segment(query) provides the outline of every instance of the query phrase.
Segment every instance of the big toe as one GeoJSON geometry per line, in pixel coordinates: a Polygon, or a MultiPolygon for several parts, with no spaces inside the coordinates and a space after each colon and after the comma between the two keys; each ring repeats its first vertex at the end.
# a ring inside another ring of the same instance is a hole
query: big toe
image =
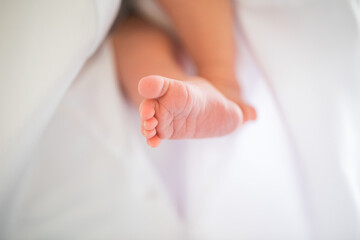
{"type": "Polygon", "coordinates": [[[148,76],[141,79],[138,85],[138,90],[141,96],[145,98],[151,99],[158,98],[164,95],[166,92],[169,86],[169,79],[164,78],[164,77],[153,75],[149,76],[148,76]]]}

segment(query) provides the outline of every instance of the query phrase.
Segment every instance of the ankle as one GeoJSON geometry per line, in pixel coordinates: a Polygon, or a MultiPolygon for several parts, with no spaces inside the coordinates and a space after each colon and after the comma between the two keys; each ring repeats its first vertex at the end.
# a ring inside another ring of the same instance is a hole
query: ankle
{"type": "Polygon", "coordinates": [[[206,66],[199,67],[198,70],[198,75],[208,80],[215,85],[223,83],[226,84],[232,84],[230,85],[237,83],[235,68],[230,65],[231,66],[225,65],[217,65],[215,66],[211,65],[204,65],[206,66]]]}

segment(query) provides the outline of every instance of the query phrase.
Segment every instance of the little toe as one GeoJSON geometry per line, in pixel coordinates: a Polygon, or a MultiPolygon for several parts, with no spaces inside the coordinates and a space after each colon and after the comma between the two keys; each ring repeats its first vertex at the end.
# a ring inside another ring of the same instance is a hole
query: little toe
{"type": "Polygon", "coordinates": [[[152,118],[155,114],[155,101],[153,100],[146,99],[140,104],[139,109],[139,113],[142,120],[148,120],[152,118]]]}
{"type": "Polygon", "coordinates": [[[164,95],[168,89],[170,83],[169,79],[160,76],[152,75],[148,76],[141,79],[138,85],[138,91],[140,95],[146,98],[151,99],[158,98],[164,95]]]}
{"type": "Polygon", "coordinates": [[[154,137],[147,139],[147,144],[152,147],[154,148],[159,146],[161,142],[161,140],[156,134],[154,137]]]}
{"type": "Polygon", "coordinates": [[[153,118],[148,119],[150,120],[146,120],[143,122],[143,126],[145,130],[151,130],[155,128],[158,124],[158,122],[156,118],[152,117],[153,118]]]}

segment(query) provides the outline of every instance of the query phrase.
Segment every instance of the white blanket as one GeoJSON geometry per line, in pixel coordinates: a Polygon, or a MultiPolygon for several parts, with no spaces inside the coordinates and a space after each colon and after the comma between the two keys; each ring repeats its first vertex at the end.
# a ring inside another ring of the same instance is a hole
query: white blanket
{"type": "Polygon", "coordinates": [[[63,100],[46,131],[33,157],[32,164],[21,181],[17,201],[13,206],[13,234],[18,238],[50,238],[61,236],[71,239],[121,238],[150,239],[184,239],[186,235],[192,239],[257,238],[264,239],[268,236],[282,236],[284,240],[290,236],[297,236],[301,239],[308,234],[295,162],[274,101],[267,87],[248,62],[245,79],[251,79],[245,85],[251,102],[256,106],[259,112],[259,121],[249,124],[230,136],[208,140],[165,141],[159,149],[150,149],[139,132],[137,109],[128,105],[119,92],[113,67],[112,48],[106,43],[84,68],[63,100]]]}

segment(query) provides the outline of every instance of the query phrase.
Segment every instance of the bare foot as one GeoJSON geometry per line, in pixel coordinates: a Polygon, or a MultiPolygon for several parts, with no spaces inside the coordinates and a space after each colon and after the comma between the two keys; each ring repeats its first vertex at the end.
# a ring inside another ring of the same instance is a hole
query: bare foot
{"type": "Polygon", "coordinates": [[[155,147],[159,145],[162,139],[172,139],[201,138],[221,136],[229,133],[236,129],[243,121],[243,115],[238,105],[228,99],[209,83],[204,79],[197,77],[190,78],[186,81],[182,81],[166,78],[159,76],[148,76],[140,80],[138,87],[139,94],[146,99],[140,105],[139,110],[141,118],[141,128],[143,135],[147,138],[147,142],[150,146],[155,147]]]}

